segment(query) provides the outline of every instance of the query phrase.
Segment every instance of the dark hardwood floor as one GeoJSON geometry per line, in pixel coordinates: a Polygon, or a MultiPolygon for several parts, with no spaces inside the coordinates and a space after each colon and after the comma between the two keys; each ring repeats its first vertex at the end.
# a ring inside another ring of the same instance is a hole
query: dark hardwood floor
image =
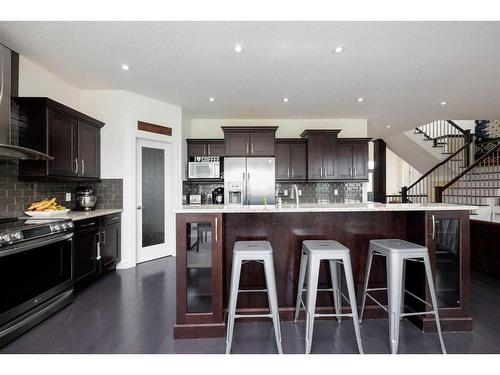
{"type": "MultiPolygon", "coordinates": [[[[170,257],[142,264],[135,269],[121,270],[109,274],[99,281],[80,292],[73,303],[2,349],[0,353],[224,353],[225,338],[209,339],[173,340],[173,327],[175,316],[175,258],[170,257]]],[[[449,353],[500,353],[500,326],[497,321],[500,314],[500,280],[482,274],[472,273],[472,303],[474,323],[474,331],[469,333],[445,333],[444,338],[449,353]]],[[[347,320],[340,325],[333,321],[317,320],[315,326],[312,353],[358,353],[351,322],[347,320]]],[[[276,353],[272,324],[265,322],[236,323],[233,346],[233,353],[276,353]]],[[[404,319],[401,324],[400,353],[439,353],[440,349],[437,334],[424,334],[404,319]]],[[[387,320],[368,320],[363,322],[361,330],[365,353],[389,353],[387,320]]],[[[283,349],[285,353],[302,353],[304,349],[304,323],[282,322],[283,349]]]]}

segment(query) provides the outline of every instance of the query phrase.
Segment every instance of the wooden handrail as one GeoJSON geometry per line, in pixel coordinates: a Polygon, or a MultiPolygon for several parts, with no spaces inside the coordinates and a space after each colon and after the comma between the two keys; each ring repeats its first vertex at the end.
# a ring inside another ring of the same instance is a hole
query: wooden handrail
{"type": "Polygon", "coordinates": [[[446,163],[453,158],[458,154],[464,150],[465,148],[470,146],[472,142],[468,142],[457,151],[453,154],[436,165],[423,175],[420,178],[407,188],[408,191],[413,187],[416,185],[438,168],[446,163]]]}
{"type": "Polygon", "coordinates": [[[483,161],[496,151],[500,149],[500,143],[498,143],[495,147],[482,156],[473,163],[467,168],[454,178],[442,187],[442,191],[444,191],[447,189],[468,173],[477,166],[483,161]]]}
{"type": "Polygon", "coordinates": [[[463,133],[467,132],[458,125],[451,120],[446,120],[447,122],[462,133],[463,133]]]}

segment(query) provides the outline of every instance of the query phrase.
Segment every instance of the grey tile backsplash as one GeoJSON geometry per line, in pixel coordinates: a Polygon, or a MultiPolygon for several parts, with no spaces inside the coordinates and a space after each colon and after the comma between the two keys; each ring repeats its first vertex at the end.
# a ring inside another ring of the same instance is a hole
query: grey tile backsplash
{"type": "MultiPolygon", "coordinates": [[[[363,196],[363,183],[359,182],[300,182],[296,184],[298,189],[302,191],[302,196],[300,196],[300,202],[307,203],[355,203],[362,202],[363,196]]],[[[223,183],[200,183],[185,181],[183,183],[183,195],[196,194],[202,194],[211,193],[214,189],[223,185],[223,183]]],[[[293,183],[276,182],[276,190],[284,203],[294,203],[294,199],[291,199],[291,195],[293,183]],[[289,194],[284,195],[285,189],[289,194]]]]}
{"type": "Polygon", "coordinates": [[[17,216],[22,214],[25,209],[31,202],[40,200],[51,197],[56,197],[60,203],[69,208],[75,208],[75,192],[76,188],[83,185],[95,188],[97,192],[97,203],[96,208],[103,208],[110,209],[123,207],[123,179],[103,179],[99,182],[86,183],[78,182],[26,182],[17,180],[17,162],[13,161],[0,161],[0,216],[17,216]],[[72,193],[72,200],[69,202],[65,202],[65,193],[72,193]]]}

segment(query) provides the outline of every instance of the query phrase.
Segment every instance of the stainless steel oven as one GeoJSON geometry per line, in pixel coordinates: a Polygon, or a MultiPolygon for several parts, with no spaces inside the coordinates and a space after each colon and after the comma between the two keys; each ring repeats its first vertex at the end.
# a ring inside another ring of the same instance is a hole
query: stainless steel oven
{"type": "Polygon", "coordinates": [[[73,293],[73,234],[72,228],[53,230],[47,226],[36,226],[23,230],[19,236],[27,239],[31,235],[36,238],[5,244],[0,249],[0,347],[7,343],[72,301],[73,293]]]}

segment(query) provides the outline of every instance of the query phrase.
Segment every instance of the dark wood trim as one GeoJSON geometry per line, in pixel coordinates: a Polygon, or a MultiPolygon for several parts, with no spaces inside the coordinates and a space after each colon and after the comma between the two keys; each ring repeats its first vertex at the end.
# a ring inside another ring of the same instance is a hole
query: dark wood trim
{"type": "Polygon", "coordinates": [[[210,323],[208,324],[174,324],[174,339],[183,339],[204,338],[208,338],[225,337],[226,333],[226,323],[210,323]]]}
{"type": "Polygon", "coordinates": [[[138,121],[138,130],[154,133],[169,136],[173,135],[172,134],[172,128],[151,123],[144,122],[142,121],[138,121]]]}
{"type": "Polygon", "coordinates": [[[11,98],[17,97],[19,92],[19,55],[17,52],[11,51],[11,98]]]}
{"type": "Polygon", "coordinates": [[[382,139],[377,139],[373,141],[374,147],[374,159],[373,182],[373,194],[375,202],[386,203],[386,193],[387,195],[386,186],[386,142],[382,139]]]}
{"type": "Polygon", "coordinates": [[[345,144],[346,144],[367,143],[371,141],[372,141],[373,138],[339,138],[341,137],[337,138],[338,143],[345,144]]]}
{"type": "Polygon", "coordinates": [[[306,138],[310,135],[319,134],[326,134],[326,133],[330,134],[334,134],[336,135],[341,132],[341,129],[305,129],[300,135],[301,138],[306,138]]]}
{"type": "Polygon", "coordinates": [[[186,141],[188,143],[198,143],[202,144],[207,143],[224,143],[224,139],[216,138],[207,138],[199,139],[187,138],[186,141]]]}
{"type": "Polygon", "coordinates": [[[276,143],[295,143],[306,144],[307,146],[307,140],[303,138],[276,138],[276,143]]]}

